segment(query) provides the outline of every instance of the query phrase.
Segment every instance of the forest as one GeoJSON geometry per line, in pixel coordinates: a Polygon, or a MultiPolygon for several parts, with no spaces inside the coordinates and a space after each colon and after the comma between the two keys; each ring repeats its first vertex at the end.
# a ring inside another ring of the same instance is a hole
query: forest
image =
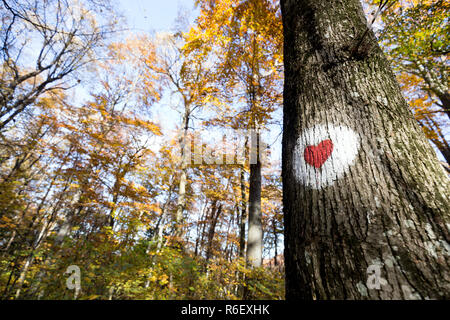
{"type": "Polygon", "coordinates": [[[140,2],[155,16],[167,14],[158,11],[161,1],[88,0],[0,0],[0,300],[377,300],[450,299],[450,165],[449,18],[450,0],[188,0],[181,3],[168,29],[137,28],[133,16],[141,11],[140,2]]]}

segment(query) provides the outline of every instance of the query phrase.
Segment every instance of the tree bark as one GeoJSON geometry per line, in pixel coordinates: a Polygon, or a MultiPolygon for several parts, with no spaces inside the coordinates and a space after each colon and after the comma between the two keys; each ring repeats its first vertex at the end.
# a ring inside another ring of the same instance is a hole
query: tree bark
{"type": "Polygon", "coordinates": [[[187,174],[187,160],[186,148],[190,148],[190,144],[189,146],[186,145],[187,141],[187,136],[189,127],[190,113],[190,108],[189,104],[185,103],[185,112],[183,118],[183,131],[182,135],[179,140],[180,144],[181,152],[181,169],[179,185],[179,189],[177,205],[177,209],[175,219],[175,234],[178,240],[177,241],[181,240],[183,233],[184,216],[184,212],[186,205],[186,196],[187,174]]]}
{"type": "Polygon", "coordinates": [[[197,223],[196,233],[197,235],[195,247],[194,254],[197,257],[199,254],[200,246],[202,243],[203,239],[203,235],[205,228],[206,220],[208,212],[208,199],[207,199],[203,208],[201,215],[198,220],[197,223]]]}
{"type": "Polygon", "coordinates": [[[221,202],[217,207],[216,202],[217,201],[214,201],[212,210],[211,211],[211,215],[208,220],[209,220],[209,228],[207,238],[206,260],[208,262],[212,256],[213,252],[213,244],[216,226],[220,215],[222,210],[222,206],[221,202]]]}
{"type": "Polygon", "coordinates": [[[253,267],[259,267],[262,263],[262,240],[263,236],[262,232],[261,211],[261,163],[259,155],[259,132],[257,132],[255,142],[253,138],[251,144],[256,143],[256,163],[250,163],[249,193],[249,203],[248,226],[247,256],[247,262],[253,267]]]}
{"type": "Polygon", "coordinates": [[[450,118],[450,93],[448,92],[443,92],[445,93],[441,93],[437,94],[437,95],[441,102],[441,106],[447,116],[450,118]]]}
{"type": "Polygon", "coordinates": [[[274,265],[275,267],[278,266],[278,234],[276,225],[276,221],[275,217],[273,217],[272,224],[272,228],[274,239],[274,265]]]}
{"type": "Polygon", "coordinates": [[[241,197],[240,210],[241,208],[240,217],[240,225],[239,246],[239,257],[244,257],[245,255],[245,239],[247,214],[247,208],[245,190],[245,181],[244,170],[243,165],[240,171],[240,183],[241,197]]]}
{"type": "Polygon", "coordinates": [[[450,299],[449,193],[450,189],[449,179],[410,111],[387,61],[377,43],[372,31],[367,31],[366,22],[360,2],[356,0],[281,0],[284,32],[284,56],[285,64],[283,154],[283,195],[285,230],[286,299],[450,299]]]}

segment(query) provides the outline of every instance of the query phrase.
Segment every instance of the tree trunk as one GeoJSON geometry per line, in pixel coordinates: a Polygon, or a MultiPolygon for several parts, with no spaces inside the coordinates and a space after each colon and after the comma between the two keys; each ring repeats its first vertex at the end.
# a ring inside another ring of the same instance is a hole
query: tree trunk
{"type": "Polygon", "coordinates": [[[278,234],[276,224],[276,219],[274,216],[272,222],[274,241],[274,265],[275,267],[278,266],[278,234]]]}
{"type": "Polygon", "coordinates": [[[377,43],[372,31],[367,31],[366,22],[360,2],[356,0],[281,0],[284,31],[284,55],[285,65],[283,153],[283,195],[285,230],[286,299],[435,299],[450,298],[449,194],[450,188],[449,179],[409,109],[387,61],[377,43]]]}
{"type": "Polygon", "coordinates": [[[442,105],[442,108],[448,117],[450,118],[450,93],[448,92],[445,92],[437,95],[440,100],[442,105]]]}
{"type": "Polygon", "coordinates": [[[241,198],[241,202],[240,207],[241,211],[240,216],[240,224],[239,245],[239,257],[244,257],[245,255],[245,232],[247,216],[247,208],[245,190],[245,184],[244,167],[242,166],[240,173],[240,180],[241,198]]]}
{"type": "Polygon", "coordinates": [[[206,200],[206,201],[201,214],[198,221],[197,222],[196,235],[197,235],[195,247],[194,254],[196,257],[198,256],[201,243],[202,240],[206,222],[205,221],[207,216],[208,208],[208,200],[206,200]]]}
{"type": "Polygon", "coordinates": [[[256,139],[252,139],[251,145],[254,149],[254,142],[256,145],[256,160],[254,164],[250,163],[249,195],[249,204],[248,227],[247,256],[248,263],[253,267],[257,267],[261,266],[262,260],[262,233],[261,210],[261,163],[259,155],[259,131],[256,135],[256,139]]]}
{"type": "Polygon", "coordinates": [[[49,232],[48,227],[51,222],[50,220],[48,221],[44,221],[43,226],[42,224],[41,230],[38,234],[31,248],[31,252],[30,252],[22,269],[19,277],[16,291],[15,295],[15,299],[19,299],[23,285],[28,271],[30,267],[33,263],[35,256],[35,252],[37,251],[49,232]]]}
{"type": "Polygon", "coordinates": [[[213,209],[211,211],[211,215],[209,219],[209,228],[207,238],[207,240],[206,261],[209,262],[209,261],[212,256],[213,252],[213,244],[216,226],[217,222],[222,210],[222,206],[221,202],[217,207],[216,204],[216,200],[213,205],[213,209]]]}
{"type": "Polygon", "coordinates": [[[187,137],[189,125],[190,110],[189,105],[185,104],[185,113],[183,117],[183,132],[179,142],[180,142],[181,154],[181,169],[179,185],[179,191],[177,205],[177,209],[175,219],[175,234],[178,239],[177,241],[182,239],[183,228],[184,216],[183,216],[186,205],[186,195],[187,173],[187,155],[186,148],[192,147],[186,145],[187,141],[187,137]]]}

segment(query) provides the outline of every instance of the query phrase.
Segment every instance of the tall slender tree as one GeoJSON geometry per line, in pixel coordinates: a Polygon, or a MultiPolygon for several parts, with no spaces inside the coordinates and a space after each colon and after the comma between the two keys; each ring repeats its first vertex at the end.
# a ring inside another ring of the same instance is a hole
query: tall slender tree
{"type": "MultiPolygon", "coordinates": [[[[237,110],[231,110],[223,117],[230,127],[254,131],[257,137],[266,126],[272,117],[272,113],[281,103],[281,42],[281,19],[278,1],[270,0],[247,0],[243,1],[235,0],[230,1],[222,0],[220,1],[199,1],[200,13],[197,24],[190,32],[190,43],[188,47],[195,48],[199,46],[208,48],[210,56],[217,61],[215,67],[218,84],[231,100],[241,108],[237,110]]],[[[256,267],[261,266],[262,259],[263,237],[261,218],[261,160],[256,157],[249,166],[250,174],[248,196],[248,231],[246,257],[250,265],[256,267]]],[[[256,150],[258,146],[254,143],[252,147],[256,150]]],[[[241,216],[246,216],[243,210],[241,216]]]]}
{"type": "Polygon", "coordinates": [[[285,232],[286,299],[429,299],[449,298],[450,287],[449,214],[449,180],[408,107],[387,61],[366,21],[360,2],[356,0],[327,1],[323,0],[281,0],[284,34],[285,83],[284,88],[283,177],[283,193],[285,232]]]}

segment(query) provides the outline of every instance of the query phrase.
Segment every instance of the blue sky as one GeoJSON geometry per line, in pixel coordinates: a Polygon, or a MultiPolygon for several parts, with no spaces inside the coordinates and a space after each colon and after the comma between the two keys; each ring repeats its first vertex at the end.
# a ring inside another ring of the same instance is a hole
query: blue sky
{"type": "Polygon", "coordinates": [[[129,27],[133,30],[138,31],[168,31],[172,27],[180,9],[192,11],[192,16],[195,16],[194,7],[194,0],[117,0],[120,7],[118,11],[122,11],[127,19],[129,27]]]}
{"type": "MultiPolygon", "coordinates": [[[[192,24],[197,15],[194,4],[194,0],[116,0],[118,6],[117,11],[124,15],[127,23],[126,29],[129,29],[131,33],[139,34],[156,32],[155,33],[171,31],[180,12],[189,12],[189,19],[192,24]]],[[[153,120],[161,125],[162,132],[166,135],[180,125],[181,119],[181,115],[174,109],[180,109],[176,102],[166,92],[160,102],[153,105],[151,109],[153,116],[153,120]]],[[[154,146],[156,150],[160,146],[154,146]]]]}

